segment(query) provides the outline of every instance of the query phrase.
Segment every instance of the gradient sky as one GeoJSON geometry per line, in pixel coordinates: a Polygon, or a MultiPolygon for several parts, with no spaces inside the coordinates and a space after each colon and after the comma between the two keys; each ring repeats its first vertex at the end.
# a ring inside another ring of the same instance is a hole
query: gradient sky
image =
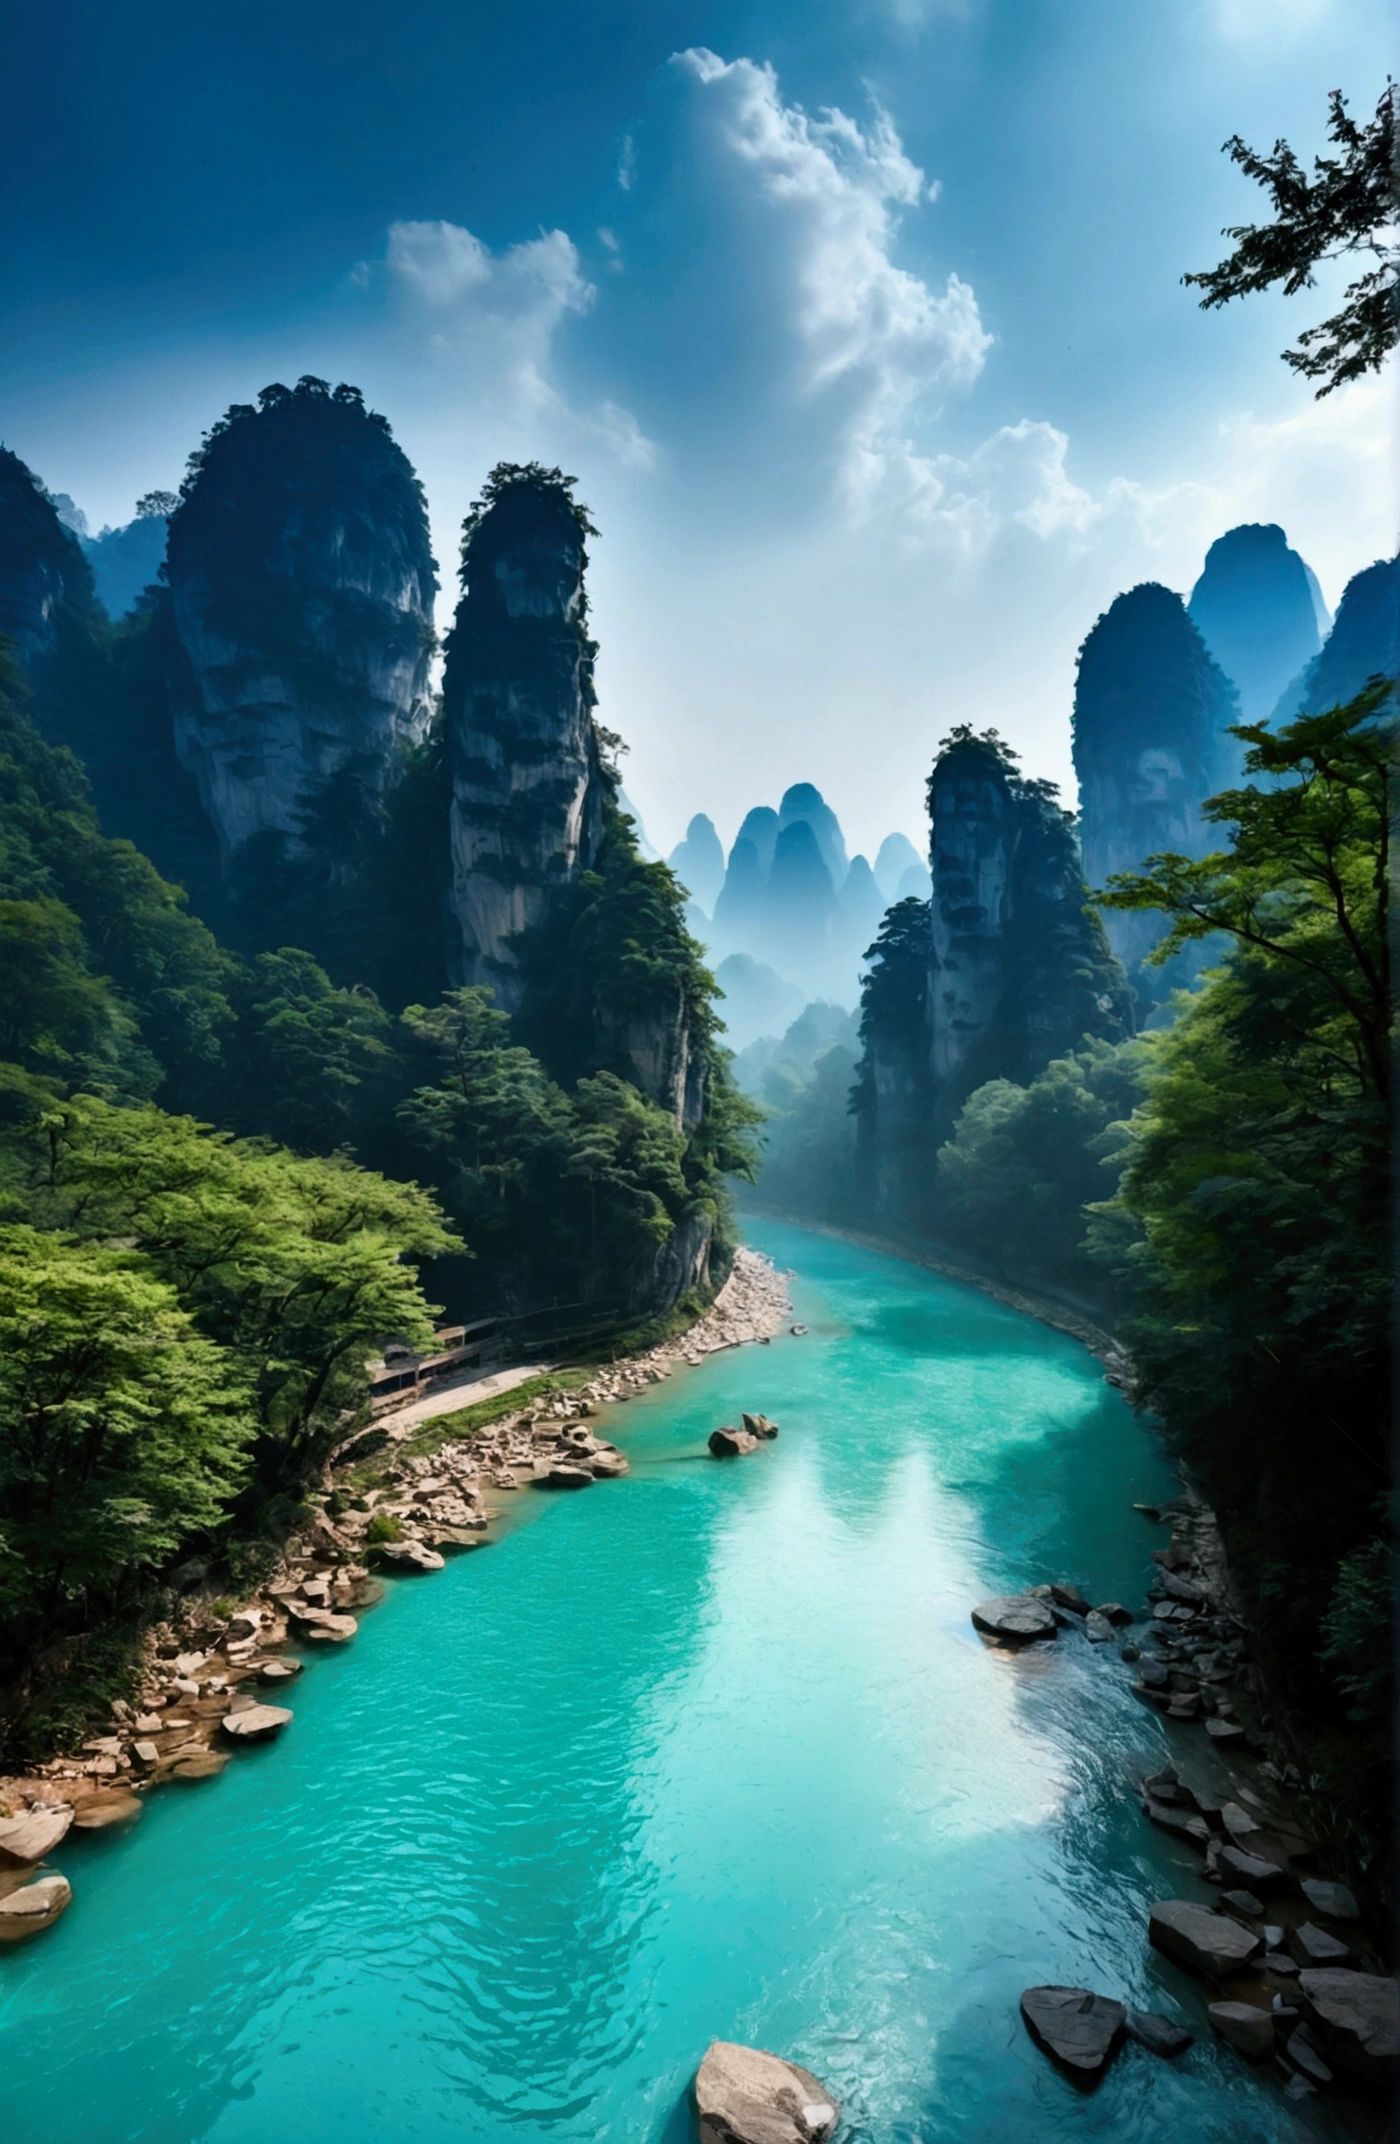
{"type": "Polygon", "coordinates": [[[938,739],[954,721],[992,722],[1071,798],[1069,718],[1076,646],[1115,593],[1146,577],[1188,591],[1210,539],[1239,520],[1281,520],[1334,604],[1349,574],[1395,547],[1390,380],[1367,382],[1318,403],[1277,357],[1328,294],[1201,312],[1178,278],[1221,257],[1220,227],[1258,215],[1264,198],[1218,153],[1225,136],[1322,148],[1326,90],[1338,84],[1367,115],[1394,60],[1383,0],[671,0],[494,0],[288,0],[257,10],[219,0],[50,0],[41,8],[8,5],[0,438],[99,523],[126,521],[139,492],[178,484],[187,453],[226,404],[306,371],[355,381],[388,417],[427,486],[442,577],[451,590],[459,520],[494,460],[540,458],[573,471],[601,529],[591,573],[603,719],[630,741],[625,783],[662,848],[703,808],[729,841],[745,808],[813,779],[866,850],[895,825],[920,839],[922,784],[938,739]]]}

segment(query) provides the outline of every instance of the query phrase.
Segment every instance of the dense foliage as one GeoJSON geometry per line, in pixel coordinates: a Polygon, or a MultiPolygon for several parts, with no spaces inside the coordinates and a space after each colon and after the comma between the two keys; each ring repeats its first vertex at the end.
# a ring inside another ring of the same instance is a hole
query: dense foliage
{"type": "MultiPolygon", "coordinates": [[[[460,1314],[573,1310],[573,1323],[614,1324],[657,1306],[660,1264],[678,1239],[727,1250],[725,1173],[748,1167],[754,1109],[729,1081],[706,976],[669,871],[641,861],[628,821],[614,818],[597,869],[571,890],[536,948],[535,1052],[482,990],[444,990],[439,967],[419,965],[424,997],[395,1011],[355,971],[382,969],[408,937],[401,915],[382,931],[352,867],[342,875],[340,983],[305,949],[229,952],[131,842],[102,834],[77,759],[35,732],[12,671],[0,679],[0,1744],[18,1753],[82,1723],[66,1699],[183,1552],[238,1566],[248,1541],[276,1542],[367,1389],[367,1360],[390,1334],[424,1343],[432,1330],[428,1288],[460,1314]],[[649,1023],[682,1038],[685,1119],[640,1091],[631,1060],[649,1023]]],[[[437,769],[428,746],[408,775],[400,841],[433,802],[437,769]]],[[[393,811],[370,854],[382,860],[394,837],[393,811]]]]}
{"type": "Polygon", "coordinates": [[[1231,835],[1229,849],[1200,861],[1164,856],[1109,895],[1117,905],[1158,907],[1174,920],[1160,954],[1208,933],[1224,933],[1232,948],[1151,1049],[1147,1098],[1134,1121],[1116,1210],[1141,1231],[1125,1262],[1138,1304],[1132,1337],[1145,1395],[1218,1503],[1239,1568],[1259,1595],[1288,1680],[1316,1702],[1320,1683],[1318,1629],[1325,1622],[1332,1668],[1356,1691],[1389,1652],[1388,1618],[1358,1612],[1386,1525],[1389,1409],[1389,1195],[1391,987],[1387,919],[1393,732],[1377,720],[1383,685],[1346,707],[1299,719],[1279,732],[1243,727],[1251,786],[1219,796],[1206,809],[1231,835]]]}

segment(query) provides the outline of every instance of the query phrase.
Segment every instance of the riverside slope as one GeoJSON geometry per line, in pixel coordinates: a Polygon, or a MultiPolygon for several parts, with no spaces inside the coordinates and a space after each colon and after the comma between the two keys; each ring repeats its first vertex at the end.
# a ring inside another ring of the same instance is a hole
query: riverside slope
{"type": "Polygon", "coordinates": [[[1057,1574],[1099,1598],[1142,1599],[1158,1537],[1128,1507],[1169,1497],[1174,1483],[1153,1442],[1077,1343],[945,1279],[843,1243],[760,1223],[753,1239],[797,1274],[793,1306],[809,1335],[719,1354],[599,1418],[633,1470],[589,1496],[518,1498],[519,1519],[493,1549],[392,1589],[361,1638],[300,1679],[292,1728],[197,1793],[159,1795],[129,1843],[65,1846],[79,1898],[55,1932],[8,1961],[0,1981],[0,2131],[53,2144],[312,2144],[362,2133],[382,2144],[453,2132],[480,2144],[679,2144],[691,2135],[688,2082],[712,2038],[780,2049],[830,2086],[861,2144],[1077,2144],[1089,2136],[1152,2144],[1270,2144],[1362,2133],[1333,2108],[1285,2108],[1274,2081],[1213,2042],[1197,1987],[1143,1941],[1153,1900],[1206,1894],[1192,1850],[1144,1826],[1127,1780],[1174,1748],[1164,1724],[1132,1699],[1123,1665],[1067,1632],[1052,1653],[1009,1659],[983,1649],[966,1618],[972,1601],[1057,1574]],[[1137,2007],[1182,2015],[1199,2042],[1173,2066],[1130,2046],[1088,2105],[1026,2039],[1016,2005],[1029,1982],[1092,1985],[1137,2007]],[[781,1439],[728,1466],[705,1456],[708,1431],[747,1405],[781,1420],[781,1439]]]}

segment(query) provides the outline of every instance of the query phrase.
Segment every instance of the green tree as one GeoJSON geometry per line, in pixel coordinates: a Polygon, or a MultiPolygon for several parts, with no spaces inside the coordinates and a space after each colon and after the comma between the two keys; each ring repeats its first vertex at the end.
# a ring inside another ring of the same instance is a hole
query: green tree
{"type": "Polygon", "coordinates": [[[255,1421],[235,1363],[197,1330],[172,1289],[139,1254],[73,1242],[63,1235],[12,1225],[0,1229],[0,1631],[12,1656],[16,1642],[31,1642],[102,1605],[118,1605],[195,1532],[217,1528],[242,1475],[255,1421]]]}
{"type": "Polygon", "coordinates": [[[1340,310],[1299,335],[1297,347],[1283,352],[1285,362],[1306,378],[1321,380],[1318,397],[1381,366],[1400,334],[1394,282],[1400,255],[1394,243],[1397,191],[1396,146],[1396,84],[1388,82],[1370,123],[1357,125],[1340,90],[1329,93],[1328,137],[1340,154],[1315,158],[1312,178],[1285,140],[1276,141],[1271,155],[1258,154],[1236,134],[1223,146],[1226,154],[1269,193],[1276,215],[1267,224],[1230,227],[1222,234],[1235,241],[1234,251],[1213,270],[1185,274],[1183,283],[1203,289],[1202,308],[1213,308],[1280,283],[1287,296],[1314,285],[1318,265],[1360,253],[1372,255],[1374,264],[1348,286],[1340,310]]]}
{"type": "Polygon", "coordinates": [[[340,1157],[309,1159],[258,1142],[240,1141],[152,1108],[120,1109],[77,1095],[5,1136],[9,1204],[38,1225],[96,1242],[122,1241],[140,1252],[204,1335],[224,1349],[250,1394],[261,1432],[256,1453],[261,1480],[271,1489],[299,1484],[322,1458],[345,1415],[367,1392],[366,1358],[391,1333],[425,1344],[431,1333],[430,1314],[412,1262],[459,1248],[430,1197],[415,1185],[390,1182],[340,1157]]]}
{"type": "Polygon", "coordinates": [[[952,1138],[939,1150],[935,1207],[939,1232],[1010,1278],[1068,1287],[1102,1297],[1104,1274],[1086,1250],[1087,1206],[1102,1200],[1114,1182],[1104,1171],[1123,1147],[1126,1124],[1141,1096],[1145,1048],[1136,1040],[1115,1045],[1087,1036],[1079,1050],[1052,1062],[1026,1087],[998,1079],[976,1090],[961,1111],[952,1138]]]}
{"type": "Polygon", "coordinates": [[[1318,1633],[1356,1552],[1374,1537],[1388,1469],[1389,1170],[1388,1137],[1391,1010],[1386,909],[1393,735],[1377,718],[1383,686],[1344,708],[1298,720],[1277,733],[1245,726],[1246,770],[1268,784],[1225,793],[1206,808],[1232,834],[1229,848],[1203,860],[1154,857],[1141,877],[1116,881],[1107,905],[1164,909],[1172,926],[1152,958],[1206,933],[1226,933],[1233,946],[1163,1035],[1150,1037],[1146,1100],[1132,1123],[1121,1190],[1106,1219],[1137,1230],[1125,1260],[1139,1304],[1132,1337],[1143,1393],[1218,1504],[1239,1569],[1260,1600],[1283,1680],[1319,1704],[1318,1633]]]}

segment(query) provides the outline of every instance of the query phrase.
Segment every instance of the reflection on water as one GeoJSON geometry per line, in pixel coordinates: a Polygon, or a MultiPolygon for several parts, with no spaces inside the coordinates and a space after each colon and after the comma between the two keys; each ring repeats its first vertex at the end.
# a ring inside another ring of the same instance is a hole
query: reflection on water
{"type": "Polygon", "coordinates": [[[1077,1345],[936,1276],[798,1231],[763,1227],[757,1239],[794,1267],[808,1338],[720,1357],[614,1413],[634,1474],[583,1498],[529,1501],[529,1523],[433,1580],[396,1583],[352,1650],[318,1662],[298,1685],[293,1729],[201,1790],[156,1796],[133,1838],[64,1845],[78,1900],[53,1935],[0,1964],[0,2132],[10,2144],[309,2144],[449,2137],[471,2144],[682,2144],[688,2076],[715,2033],[780,2047],[813,2067],[846,2101],[851,2136],[876,2144],[1050,2144],[1094,2137],[1169,2144],[1268,2144],[1335,2133],[1205,2038],[1176,2066],[1128,2048],[1100,2092],[1086,2101],[1029,2048],[1015,2009],[1028,1980],[1079,1980],[1204,2024],[1198,1992],[1144,1944],[1150,1900],[1196,1889],[1192,1855],[1144,1826],[1124,1780],[1131,1759],[1162,1749],[1163,1725],[1134,1704],[1118,1661],[1072,1637],[1023,1659],[985,1651],[967,1623],[972,1600],[1051,1575],[1078,1580],[1094,1598],[1141,1598],[1154,1539],[1127,1507],[1169,1492],[1154,1446],[1077,1345]],[[740,1463],[703,1457],[707,1431],[747,1404],[781,1420],[781,1439],[740,1463]]]}

